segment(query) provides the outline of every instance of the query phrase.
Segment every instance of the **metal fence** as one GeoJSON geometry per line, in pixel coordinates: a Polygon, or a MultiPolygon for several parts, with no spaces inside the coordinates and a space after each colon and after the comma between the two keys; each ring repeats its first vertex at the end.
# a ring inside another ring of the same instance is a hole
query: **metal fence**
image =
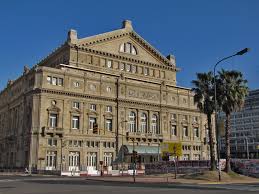
{"type": "Polygon", "coordinates": [[[178,174],[181,174],[192,173],[205,171],[209,169],[210,167],[210,161],[204,160],[191,160],[187,161],[176,161],[176,163],[173,161],[167,161],[159,162],[155,163],[145,164],[145,174],[160,174],[171,173],[175,173],[175,168],[178,174]]]}

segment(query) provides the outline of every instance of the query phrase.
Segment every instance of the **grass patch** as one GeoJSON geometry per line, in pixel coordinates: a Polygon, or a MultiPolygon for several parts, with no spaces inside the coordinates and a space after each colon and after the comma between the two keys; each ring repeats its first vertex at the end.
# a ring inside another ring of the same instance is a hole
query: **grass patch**
{"type": "MultiPolygon", "coordinates": [[[[211,181],[215,181],[215,182],[219,180],[218,171],[206,171],[199,173],[195,173],[183,175],[179,178],[188,179],[198,180],[211,181]]],[[[238,174],[232,171],[228,173],[227,173],[223,171],[221,173],[221,179],[222,181],[226,181],[243,180],[249,181],[250,180],[254,180],[254,178],[253,178],[238,174]]]]}

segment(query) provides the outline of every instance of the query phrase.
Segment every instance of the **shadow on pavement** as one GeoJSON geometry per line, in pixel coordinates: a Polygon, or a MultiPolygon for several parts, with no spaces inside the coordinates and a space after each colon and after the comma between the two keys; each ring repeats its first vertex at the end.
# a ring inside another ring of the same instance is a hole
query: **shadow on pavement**
{"type": "Polygon", "coordinates": [[[28,182],[42,184],[52,184],[79,185],[83,185],[88,186],[86,185],[95,186],[108,186],[131,187],[137,187],[156,188],[160,188],[158,189],[165,188],[183,189],[187,189],[212,190],[226,190],[223,188],[201,187],[197,185],[188,185],[180,183],[142,183],[144,182],[140,183],[136,182],[137,183],[129,182],[107,181],[99,180],[89,180],[85,179],[87,180],[24,180],[24,182],[28,182]]]}

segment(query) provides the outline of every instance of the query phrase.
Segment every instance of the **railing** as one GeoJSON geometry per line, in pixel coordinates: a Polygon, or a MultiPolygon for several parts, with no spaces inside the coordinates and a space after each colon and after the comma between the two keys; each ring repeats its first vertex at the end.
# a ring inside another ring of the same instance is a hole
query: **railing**
{"type": "MultiPolygon", "coordinates": [[[[183,174],[188,173],[201,172],[209,169],[210,167],[210,161],[204,160],[191,160],[187,161],[177,161],[176,163],[177,169],[177,173],[183,174]]],[[[145,164],[145,173],[148,174],[155,174],[174,173],[175,171],[175,165],[173,161],[166,161],[168,162],[162,161],[164,162],[160,162],[145,164]]]]}
{"type": "Polygon", "coordinates": [[[42,128],[42,130],[41,134],[45,136],[47,134],[54,134],[63,136],[64,132],[63,128],[54,127],[56,128],[46,127],[46,126],[42,128]]]}
{"type": "Polygon", "coordinates": [[[148,138],[159,139],[163,138],[163,135],[161,134],[148,133],[136,132],[127,132],[126,135],[126,137],[131,137],[144,138],[148,138]]]}

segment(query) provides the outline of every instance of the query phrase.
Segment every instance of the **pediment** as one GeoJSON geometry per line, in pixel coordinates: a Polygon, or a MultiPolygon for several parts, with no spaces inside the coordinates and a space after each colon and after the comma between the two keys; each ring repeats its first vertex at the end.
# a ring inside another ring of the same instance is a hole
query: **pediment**
{"type": "Polygon", "coordinates": [[[77,114],[81,114],[81,111],[78,109],[73,108],[73,109],[70,110],[70,113],[77,114]]]}
{"type": "Polygon", "coordinates": [[[61,111],[61,109],[54,105],[52,105],[46,109],[48,110],[46,111],[53,112],[57,112],[57,113],[61,111]]]}
{"type": "Polygon", "coordinates": [[[119,30],[118,30],[90,37],[78,40],[77,44],[79,47],[83,47],[88,48],[95,50],[109,53],[117,55],[123,55],[126,57],[135,58],[133,59],[145,61],[152,63],[163,65],[167,65],[171,66],[174,65],[157,50],[153,47],[146,41],[134,31],[128,32],[123,29],[119,30]],[[135,47],[137,51],[137,55],[134,55],[126,53],[120,51],[120,48],[123,43],[131,43],[135,47]]]}

